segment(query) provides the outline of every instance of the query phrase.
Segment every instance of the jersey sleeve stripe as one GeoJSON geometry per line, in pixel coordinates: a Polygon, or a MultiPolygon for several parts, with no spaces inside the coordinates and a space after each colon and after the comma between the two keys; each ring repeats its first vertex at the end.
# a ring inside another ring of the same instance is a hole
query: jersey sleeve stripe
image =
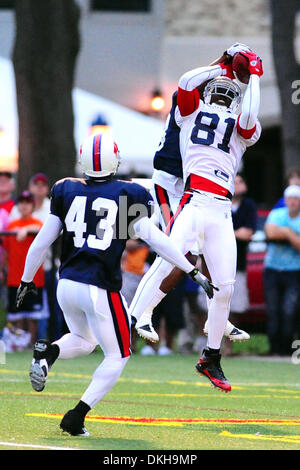
{"type": "Polygon", "coordinates": [[[159,205],[160,211],[164,220],[166,226],[168,225],[173,216],[172,209],[171,211],[170,204],[168,194],[166,190],[160,186],[156,184],[154,186],[157,200],[159,205]]]}
{"type": "Polygon", "coordinates": [[[249,139],[252,137],[256,130],[256,125],[251,129],[243,129],[240,125],[239,123],[240,119],[240,114],[239,114],[237,122],[237,132],[245,139],[249,139]]]}
{"type": "Polygon", "coordinates": [[[178,89],[177,102],[181,116],[187,116],[191,114],[198,108],[200,99],[199,93],[197,89],[190,91],[185,90],[179,87],[178,89]]]}
{"type": "Polygon", "coordinates": [[[121,355],[123,358],[127,357],[131,355],[130,344],[130,331],[128,319],[127,314],[125,309],[119,292],[107,292],[109,305],[111,311],[116,334],[120,350],[121,355]]]}

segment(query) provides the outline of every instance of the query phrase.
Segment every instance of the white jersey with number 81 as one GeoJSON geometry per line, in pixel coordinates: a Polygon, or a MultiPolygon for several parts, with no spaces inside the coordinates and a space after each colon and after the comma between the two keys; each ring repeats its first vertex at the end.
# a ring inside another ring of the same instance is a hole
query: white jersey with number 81
{"type": "Polygon", "coordinates": [[[190,115],[182,117],[177,106],[175,114],[176,121],[180,129],[180,149],[182,157],[184,178],[185,182],[190,174],[195,174],[201,176],[214,182],[225,188],[233,194],[234,192],[234,178],[239,167],[241,159],[247,147],[256,143],[260,136],[261,132],[261,126],[258,120],[256,123],[256,128],[254,134],[248,139],[243,138],[238,132],[237,125],[238,115],[233,113],[224,107],[207,104],[200,100],[198,108],[190,115]]]}

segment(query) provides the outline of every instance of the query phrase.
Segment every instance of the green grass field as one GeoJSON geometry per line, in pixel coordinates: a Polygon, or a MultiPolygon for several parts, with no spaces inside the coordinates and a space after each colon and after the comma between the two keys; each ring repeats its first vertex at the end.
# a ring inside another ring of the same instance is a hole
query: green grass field
{"type": "Polygon", "coordinates": [[[50,374],[46,389],[40,394],[32,390],[28,377],[29,365],[32,357],[30,352],[7,354],[5,364],[0,365],[0,413],[2,426],[0,432],[0,449],[30,449],[32,445],[47,449],[53,447],[78,449],[133,450],[232,449],[283,450],[300,449],[300,366],[287,362],[255,360],[240,357],[223,359],[224,372],[231,382],[233,389],[231,393],[225,394],[211,387],[206,379],[194,373],[194,365],[198,359],[197,355],[158,357],[143,357],[137,354],[130,359],[120,380],[110,393],[91,412],[85,424],[91,434],[89,438],[71,437],[61,433],[59,426],[61,415],[76,404],[90,380],[92,373],[102,359],[101,353],[97,352],[87,357],[64,361],[57,361],[50,374]]]}

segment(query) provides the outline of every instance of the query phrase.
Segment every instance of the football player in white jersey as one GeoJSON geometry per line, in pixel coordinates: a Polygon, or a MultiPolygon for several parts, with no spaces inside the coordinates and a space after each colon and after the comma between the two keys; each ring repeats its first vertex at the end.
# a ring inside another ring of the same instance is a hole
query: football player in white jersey
{"type": "MultiPolygon", "coordinates": [[[[243,97],[239,85],[235,82],[231,64],[222,63],[189,71],[180,78],[179,83],[175,118],[180,130],[180,148],[183,164],[183,174],[186,185],[186,189],[176,212],[168,225],[167,232],[183,253],[187,253],[196,242],[204,256],[213,282],[219,289],[210,303],[208,317],[208,344],[195,368],[204,375],[217,387],[225,391],[230,391],[231,387],[220,366],[220,346],[228,317],[236,270],[236,244],[231,217],[231,201],[234,185],[234,178],[245,150],[260,138],[261,126],[257,118],[260,100],[260,89],[259,80],[263,72],[261,59],[252,51],[242,52],[248,60],[249,82],[243,97]],[[198,87],[209,79],[204,91],[204,100],[200,99],[198,87]],[[237,111],[241,103],[241,111],[237,111]]],[[[165,295],[157,286],[153,279],[160,276],[163,280],[171,271],[171,266],[161,259],[150,279],[143,279],[131,304],[130,313],[139,319],[141,312],[148,314],[162,299],[165,295]]]]}
{"type": "MultiPolygon", "coordinates": [[[[151,194],[155,203],[154,207],[155,211],[153,219],[164,231],[177,209],[184,192],[184,183],[179,139],[180,129],[175,119],[175,113],[177,105],[177,90],[172,97],[172,105],[166,121],[164,134],[162,139],[154,156],[151,194]]],[[[152,316],[152,310],[141,317],[137,322],[135,327],[140,336],[153,342],[157,342],[159,338],[152,325],[147,319],[152,316]]],[[[210,64],[210,66],[216,65],[225,62],[230,62],[235,54],[242,51],[251,51],[249,47],[244,44],[236,43],[231,46],[217,59],[210,64]]],[[[161,282],[160,289],[165,293],[170,292],[182,277],[184,273],[175,267],[168,277],[161,282]]],[[[227,337],[232,341],[243,341],[250,338],[249,333],[237,328],[228,321],[223,335],[227,337]]],[[[198,247],[196,246],[189,257],[189,261],[197,265],[201,262],[201,267],[205,275],[209,277],[203,256],[199,259],[198,247]]],[[[155,272],[159,260],[156,260],[150,268],[148,276],[155,272]]],[[[200,96],[202,97],[206,82],[199,87],[200,96]]],[[[207,336],[207,320],[203,331],[207,336]]]]}

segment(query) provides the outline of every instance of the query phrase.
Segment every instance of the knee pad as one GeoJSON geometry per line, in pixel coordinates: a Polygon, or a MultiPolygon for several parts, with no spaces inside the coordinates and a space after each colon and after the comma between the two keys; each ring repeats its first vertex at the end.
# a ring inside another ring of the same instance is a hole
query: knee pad
{"type": "Polygon", "coordinates": [[[95,371],[93,375],[93,378],[97,378],[98,376],[103,377],[103,376],[110,377],[108,376],[114,377],[115,375],[119,376],[123,370],[126,364],[130,357],[130,356],[123,358],[119,356],[110,355],[106,355],[102,362],[95,371]]]}
{"type": "Polygon", "coordinates": [[[234,283],[226,283],[228,284],[224,284],[218,285],[219,291],[215,291],[214,293],[214,297],[213,299],[219,303],[221,303],[225,306],[229,305],[229,304],[231,300],[234,288],[234,283]]]}

